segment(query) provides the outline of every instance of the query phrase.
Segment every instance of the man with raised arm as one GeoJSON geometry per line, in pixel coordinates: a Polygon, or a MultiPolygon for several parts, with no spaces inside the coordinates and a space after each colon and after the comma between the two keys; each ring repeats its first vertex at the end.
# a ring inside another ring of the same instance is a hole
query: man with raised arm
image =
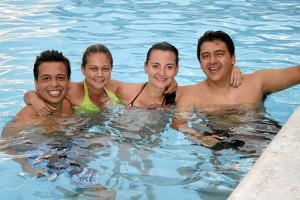
{"type": "Polygon", "coordinates": [[[230,87],[230,76],[233,66],[236,61],[235,49],[234,44],[229,35],[222,31],[207,31],[198,41],[197,52],[197,56],[203,71],[208,78],[194,85],[186,86],[180,94],[176,103],[177,111],[173,120],[172,127],[188,134],[202,141],[202,145],[211,147],[218,143],[218,138],[213,136],[205,136],[187,126],[187,122],[197,106],[208,112],[219,111],[227,107],[249,107],[253,108],[258,107],[267,95],[276,92],[280,91],[292,86],[300,83],[300,65],[295,66],[282,69],[276,69],[258,70],[251,74],[242,74],[243,83],[237,88],[230,87]]]}

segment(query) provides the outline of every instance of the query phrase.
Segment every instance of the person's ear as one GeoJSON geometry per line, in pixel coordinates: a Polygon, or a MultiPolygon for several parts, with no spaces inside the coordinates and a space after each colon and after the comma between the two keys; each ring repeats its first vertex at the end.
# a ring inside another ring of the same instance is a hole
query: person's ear
{"type": "Polygon", "coordinates": [[[37,85],[38,83],[35,79],[34,81],[35,89],[38,93],[38,86],[37,85]]]}
{"type": "Polygon", "coordinates": [[[179,64],[177,64],[175,71],[175,77],[179,71],[179,64]]]}
{"type": "Polygon", "coordinates": [[[203,68],[201,64],[202,63],[198,63],[200,64],[200,69],[203,70],[203,68]]]}
{"type": "Polygon", "coordinates": [[[236,62],[236,56],[237,55],[233,54],[232,59],[232,64],[233,66],[236,62]]]}
{"type": "Polygon", "coordinates": [[[81,71],[84,76],[85,76],[85,69],[83,65],[81,65],[81,71]]]}
{"type": "Polygon", "coordinates": [[[145,74],[148,74],[148,63],[146,62],[144,62],[144,68],[145,74]]]}

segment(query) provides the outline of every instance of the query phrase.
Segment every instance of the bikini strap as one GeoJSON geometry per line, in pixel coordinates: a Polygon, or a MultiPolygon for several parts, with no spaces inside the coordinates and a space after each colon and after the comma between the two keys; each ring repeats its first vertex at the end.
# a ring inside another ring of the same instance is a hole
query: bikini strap
{"type": "Polygon", "coordinates": [[[164,106],[166,101],[166,95],[164,95],[164,99],[161,105],[164,106]]]}
{"type": "Polygon", "coordinates": [[[135,97],[128,105],[129,106],[133,106],[134,101],[135,101],[140,94],[148,83],[147,81],[142,87],[140,91],[139,92],[135,97]]]}

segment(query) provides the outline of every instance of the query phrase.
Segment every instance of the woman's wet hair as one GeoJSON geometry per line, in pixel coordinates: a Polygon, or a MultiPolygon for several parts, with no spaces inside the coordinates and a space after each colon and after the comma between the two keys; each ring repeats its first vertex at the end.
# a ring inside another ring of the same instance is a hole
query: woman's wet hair
{"type": "Polygon", "coordinates": [[[233,41],[230,36],[226,33],[220,30],[218,31],[211,31],[211,30],[206,32],[199,38],[197,48],[197,57],[200,63],[200,55],[201,45],[205,42],[212,42],[216,40],[218,40],[223,41],[226,45],[228,49],[231,56],[231,57],[234,55],[235,51],[235,47],[233,41]]]}
{"type": "Polygon", "coordinates": [[[178,50],[176,47],[167,42],[160,42],[155,44],[148,50],[146,59],[146,63],[148,63],[151,52],[154,50],[170,51],[174,53],[176,57],[176,65],[177,65],[179,61],[178,50]]]}
{"type": "Polygon", "coordinates": [[[113,67],[113,59],[112,55],[110,51],[105,45],[99,44],[94,44],[90,46],[85,50],[85,51],[82,58],[82,66],[84,69],[87,63],[87,57],[93,54],[98,53],[103,53],[107,55],[110,60],[111,68],[113,67]]]}
{"type": "Polygon", "coordinates": [[[36,61],[35,61],[33,70],[34,78],[37,82],[38,80],[38,69],[41,64],[45,62],[62,62],[66,67],[67,71],[67,75],[68,79],[70,79],[71,73],[71,68],[70,64],[69,59],[64,56],[63,53],[55,50],[48,50],[41,52],[39,56],[38,54],[36,57],[36,61]]]}

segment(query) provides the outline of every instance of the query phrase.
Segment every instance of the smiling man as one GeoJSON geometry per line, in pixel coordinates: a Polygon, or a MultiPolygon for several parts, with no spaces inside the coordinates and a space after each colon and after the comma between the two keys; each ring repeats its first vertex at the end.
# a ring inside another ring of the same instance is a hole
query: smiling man
{"type": "Polygon", "coordinates": [[[242,74],[242,83],[237,89],[230,86],[230,75],[236,60],[235,49],[234,44],[229,35],[222,31],[207,31],[198,41],[197,52],[197,56],[200,63],[201,67],[207,78],[207,79],[191,86],[186,86],[176,102],[177,112],[173,120],[173,127],[182,131],[190,133],[193,136],[205,142],[207,141],[207,146],[213,146],[219,141],[215,138],[211,137],[208,138],[194,130],[189,128],[186,123],[189,118],[196,108],[201,107],[201,112],[205,111],[210,112],[215,111],[219,112],[223,109],[227,107],[235,108],[240,107],[244,107],[257,108],[268,94],[283,90],[289,87],[300,83],[300,65],[282,69],[275,69],[259,70],[251,74],[242,74]]]}
{"type": "MultiPolygon", "coordinates": [[[[71,72],[70,63],[68,59],[60,52],[53,50],[49,50],[42,52],[38,57],[37,55],[33,70],[35,87],[38,94],[45,101],[57,109],[48,115],[55,116],[69,115],[73,114],[73,109],[69,101],[65,98],[70,88],[70,78],[71,72]]],[[[12,122],[14,124],[18,123],[18,127],[24,128],[30,125],[36,124],[38,118],[42,118],[33,109],[32,105],[26,105],[15,117],[12,122]]],[[[10,132],[6,132],[2,134],[2,138],[6,136],[6,134],[11,134],[10,132]]]]}
{"type": "Polygon", "coordinates": [[[231,71],[236,61],[235,49],[234,44],[229,35],[221,31],[208,31],[198,40],[197,55],[198,59],[201,65],[201,68],[207,77],[207,79],[189,87],[182,93],[177,102],[178,107],[193,105],[209,106],[224,105],[231,105],[254,104],[260,103],[266,95],[283,90],[289,87],[300,83],[300,65],[283,69],[275,69],[259,70],[251,74],[243,74],[242,77],[243,82],[241,86],[237,88],[233,88],[229,83],[231,71]]]}
{"type": "Polygon", "coordinates": [[[7,140],[7,147],[2,149],[4,151],[13,157],[13,159],[20,163],[24,171],[34,175],[40,176],[43,172],[43,170],[33,168],[27,161],[27,156],[20,155],[11,143],[11,141],[16,141],[20,138],[31,137],[30,134],[34,138],[39,138],[44,133],[51,133],[54,131],[60,130],[60,120],[64,115],[69,116],[73,114],[73,109],[69,101],[65,98],[70,87],[70,81],[71,69],[69,60],[60,52],[53,50],[48,50],[41,53],[36,59],[33,70],[35,87],[38,94],[41,98],[56,109],[46,117],[40,116],[34,111],[32,106],[30,105],[25,106],[11,121],[6,124],[1,135],[1,139],[7,140]],[[39,135],[33,135],[35,134],[34,130],[38,130],[39,135]],[[36,129],[40,127],[41,129],[36,129]]]}
{"type": "MultiPolygon", "coordinates": [[[[36,90],[39,96],[43,99],[49,104],[57,109],[50,115],[59,116],[64,114],[68,115],[73,113],[72,107],[69,101],[65,98],[70,88],[70,77],[71,73],[70,64],[69,60],[60,52],[53,50],[48,50],[43,52],[37,57],[35,62],[33,71],[34,75],[34,81],[36,90]]],[[[15,116],[15,122],[18,118],[29,117],[39,116],[33,109],[31,105],[27,105],[15,116]]]]}

